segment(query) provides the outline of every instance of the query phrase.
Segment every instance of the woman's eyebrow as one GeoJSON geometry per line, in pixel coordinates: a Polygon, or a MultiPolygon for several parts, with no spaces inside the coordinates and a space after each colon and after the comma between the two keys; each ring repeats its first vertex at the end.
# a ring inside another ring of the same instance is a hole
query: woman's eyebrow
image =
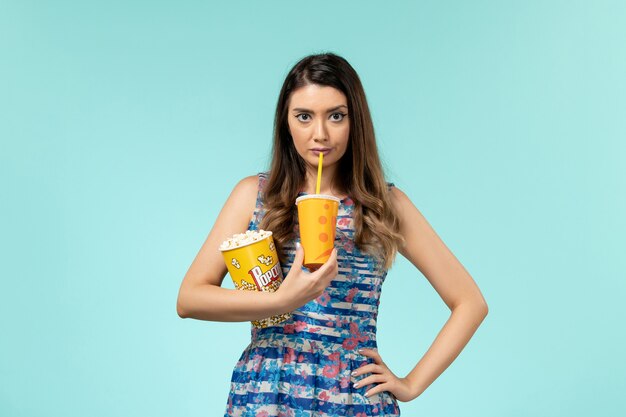
{"type": "MultiPolygon", "coordinates": [[[[293,111],[300,112],[304,112],[315,113],[312,110],[303,108],[295,108],[291,110],[293,111]]],[[[342,107],[349,108],[345,105],[341,105],[334,107],[327,110],[327,113],[337,110],[342,107]]]]}

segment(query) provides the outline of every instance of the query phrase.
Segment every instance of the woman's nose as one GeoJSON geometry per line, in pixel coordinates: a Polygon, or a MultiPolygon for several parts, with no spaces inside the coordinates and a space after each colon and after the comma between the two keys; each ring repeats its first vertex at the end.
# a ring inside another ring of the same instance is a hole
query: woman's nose
{"type": "Polygon", "coordinates": [[[317,120],[315,125],[314,132],[314,140],[324,141],[328,140],[328,135],[326,126],[324,120],[317,120]]]}

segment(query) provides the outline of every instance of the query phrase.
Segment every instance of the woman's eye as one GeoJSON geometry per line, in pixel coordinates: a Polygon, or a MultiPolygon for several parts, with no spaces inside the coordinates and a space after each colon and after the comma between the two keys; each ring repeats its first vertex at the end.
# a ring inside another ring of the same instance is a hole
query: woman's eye
{"type": "MultiPolygon", "coordinates": [[[[305,122],[310,121],[310,115],[305,113],[301,113],[296,116],[296,119],[302,122],[305,122]]],[[[346,115],[346,114],[338,112],[339,113],[333,113],[331,116],[332,120],[336,121],[340,121],[343,120],[346,115]]]]}

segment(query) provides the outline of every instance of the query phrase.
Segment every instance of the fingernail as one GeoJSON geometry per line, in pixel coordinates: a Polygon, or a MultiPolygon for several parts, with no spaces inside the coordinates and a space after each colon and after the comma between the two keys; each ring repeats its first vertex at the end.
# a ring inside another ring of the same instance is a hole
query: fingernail
{"type": "Polygon", "coordinates": [[[356,373],[358,372],[354,371],[350,374],[353,376],[356,376],[356,373]]]}
{"type": "Polygon", "coordinates": [[[353,385],[355,386],[353,387],[358,388],[359,387],[359,383],[357,383],[353,385]]]}
{"type": "Polygon", "coordinates": [[[369,395],[369,391],[368,391],[364,394],[367,398],[369,395]]]}
{"type": "Polygon", "coordinates": [[[362,347],[361,349],[360,347],[358,350],[359,353],[362,353],[363,351],[362,347]]]}

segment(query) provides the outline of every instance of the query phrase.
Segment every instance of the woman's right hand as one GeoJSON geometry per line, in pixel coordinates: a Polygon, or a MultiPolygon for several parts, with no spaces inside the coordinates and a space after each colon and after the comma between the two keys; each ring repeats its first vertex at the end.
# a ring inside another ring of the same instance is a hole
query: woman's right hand
{"type": "Polygon", "coordinates": [[[330,283],[338,274],[337,249],[333,249],[329,258],[320,268],[311,273],[302,270],[302,265],[304,257],[304,248],[298,243],[295,255],[294,261],[289,272],[276,292],[279,301],[289,312],[295,310],[321,295],[330,283]]]}

